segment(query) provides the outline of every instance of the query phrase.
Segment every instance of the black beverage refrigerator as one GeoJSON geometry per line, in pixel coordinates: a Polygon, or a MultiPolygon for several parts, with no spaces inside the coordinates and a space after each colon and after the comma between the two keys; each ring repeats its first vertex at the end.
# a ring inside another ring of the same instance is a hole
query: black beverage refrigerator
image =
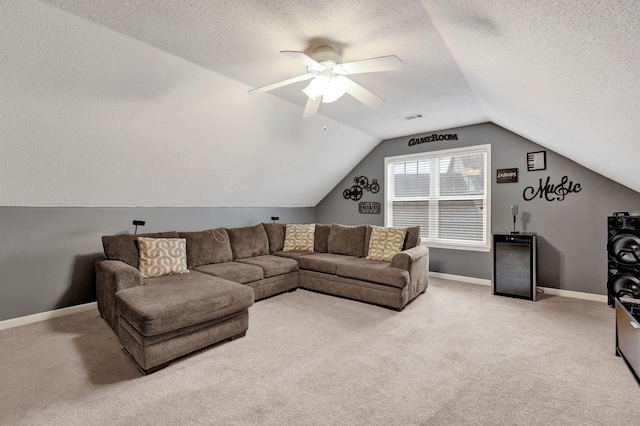
{"type": "Polygon", "coordinates": [[[492,285],[492,294],[525,299],[535,301],[537,293],[536,260],[536,233],[494,233],[493,238],[493,262],[492,285]]]}

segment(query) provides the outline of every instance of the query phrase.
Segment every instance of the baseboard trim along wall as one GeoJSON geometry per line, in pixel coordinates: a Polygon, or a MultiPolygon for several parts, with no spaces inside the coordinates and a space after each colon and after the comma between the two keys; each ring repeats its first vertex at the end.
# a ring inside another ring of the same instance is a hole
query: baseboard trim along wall
{"type": "MultiPolygon", "coordinates": [[[[538,289],[542,289],[545,294],[563,297],[566,297],[607,303],[607,295],[602,295],[566,290],[539,286],[538,289]]],[[[491,280],[442,273],[436,272],[429,272],[430,277],[462,282],[487,286],[491,286],[491,280]]]]}
{"type": "MultiPolygon", "coordinates": [[[[2,330],[46,320],[95,309],[97,309],[97,302],[90,303],[59,309],[21,317],[0,321],[0,330],[2,330]]],[[[607,303],[607,296],[545,287],[537,287],[544,290],[545,294],[607,303]]],[[[430,272],[429,276],[435,278],[443,279],[487,286],[491,286],[491,280],[449,274],[434,272],[430,272]]]]}
{"type": "Polygon", "coordinates": [[[46,320],[65,316],[90,310],[97,309],[97,302],[91,302],[85,304],[39,313],[21,317],[0,321],[0,330],[2,330],[29,324],[46,320]]]}

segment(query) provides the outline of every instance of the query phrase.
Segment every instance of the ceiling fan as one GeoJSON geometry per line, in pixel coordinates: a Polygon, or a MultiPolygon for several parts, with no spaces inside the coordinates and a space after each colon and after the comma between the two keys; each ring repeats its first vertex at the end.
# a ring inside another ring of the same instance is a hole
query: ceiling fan
{"type": "Polygon", "coordinates": [[[307,73],[296,77],[250,90],[249,94],[269,91],[284,86],[302,81],[311,80],[310,84],[302,90],[308,97],[304,112],[302,117],[310,117],[316,115],[320,104],[333,102],[346,93],[373,109],[383,106],[384,100],[347,77],[349,75],[402,69],[402,61],[394,55],[366,59],[352,62],[342,63],[340,55],[330,46],[320,46],[309,56],[301,52],[291,51],[282,51],[283,54],[306,65],[307,73]]]}

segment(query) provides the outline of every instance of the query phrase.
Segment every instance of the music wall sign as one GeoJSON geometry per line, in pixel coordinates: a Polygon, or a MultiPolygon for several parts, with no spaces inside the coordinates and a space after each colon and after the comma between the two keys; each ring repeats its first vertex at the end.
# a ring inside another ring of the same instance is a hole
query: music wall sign
{"type": "Polygon", "coordinates": [[[563,201],[567,195],[574,193],[579,193],[582,189],[581,184],[569,180],[568,176],[564,175],[559,182],[554,184],[550,182],[551,177],[547,176],[545,183],[540,177],[538,187],[529,186],[524,189],[523,194],[524,201],[530,201],[536,198],[544,199],[549,202],[554,201],[563,201]]]}
{"type": "Polygon", "coordinates": [[[497,169],[496,179],[496,183],[500,184],[501,183],[518,183],[518,168],[510,168],[508,169],[497,169]]]}

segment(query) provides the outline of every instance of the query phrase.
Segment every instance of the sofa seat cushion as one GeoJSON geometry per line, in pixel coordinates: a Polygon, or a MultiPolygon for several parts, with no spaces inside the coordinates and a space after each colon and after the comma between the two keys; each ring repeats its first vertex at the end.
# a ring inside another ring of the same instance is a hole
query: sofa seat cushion
{"type": "Polygon", "coordinates": [[[258,267],[262,269],[265,278],[276,276],[298,271],[298,263],[296,260],[279,256],[268,255],[264,255],[250,258],[240,259],[236,263],[243,263],[252,266],[258,267]]]}
{"type": "Polygon", "coordinates": [[[307,256],[299,257],[298,261],[300,269],[310,270],[330,274],[336,274],[337,270],[338,264],[355,258],[349,256],[327,253],[317,253],[307,256]]]}
{"type": "Polygon", "coordinates": [[[351,258],[342,262],[337,265],[337,275],[343,277],[357,279],[387,285],[399,288],[403,288],[410,282],[410,276],[408,271],[390,266],[389,262],[357,258],[351,258]]]}
{"type": "Polygon", "coordinates": [[[273,253],[273,255],[287,258],[296,259],[297,259],[302,256],[310,255],[314,254],[313,252],[301,251],[278,251],[273,253]]]}
{"type": "Polygon", "coordinates": [[[223,263],[204,265],[194,268],[197,271],[243,284],[263,279],[264,276],[262,268],[253,265],[237,262],[227,262],[223,263]]]}
{"type": "Polygon", "coordinates": [[[254,290],[247,286],[201,273],[194,272],[189,274],[161,277],[145,280],[145,285],[119,291],[116,295],[116,309],[119,315],[144,336],[154,336],[219,318],[237,312],[243,311],[254,303],[254,290]]]}

